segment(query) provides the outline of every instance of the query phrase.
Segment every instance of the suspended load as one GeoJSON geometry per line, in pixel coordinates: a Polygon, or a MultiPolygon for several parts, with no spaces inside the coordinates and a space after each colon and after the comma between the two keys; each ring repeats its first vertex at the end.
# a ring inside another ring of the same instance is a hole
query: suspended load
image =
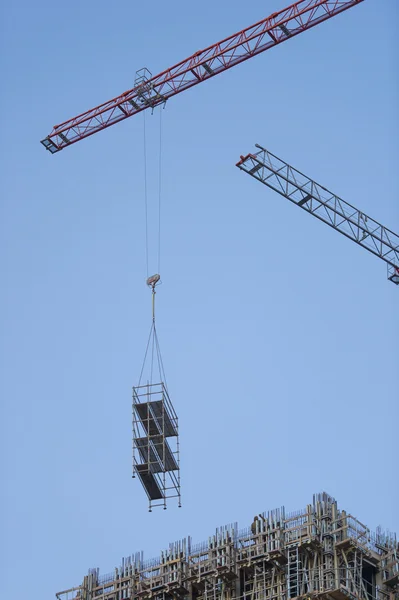
{"type": "Polygon", "coordinates": [[[177,496],[180,505],[180,478],[178,432],[178,419],[171,402],[164,382],[133,387],[133,467],[134,475],[137,474],[148,496],[150,513],[153,506],[162,506],[166,510],[166,500],[177,496]]]}
{"type": "Polygon", "coordinates": [[[155,322],[155,287],[160,281],[160,275],[156,274],[147,279],[147,284],[152,290],[152,323],[138,386],[133,387],[133,477],[138,476],[147,494],[149,501],[149,510],[156,506],[162,506],[165,510],[167,499],[177,498],[179,507],[181,506],[178,419],[168,393],[155,322]],[[146,372],[147,384],[141,384],[146,372]]]}

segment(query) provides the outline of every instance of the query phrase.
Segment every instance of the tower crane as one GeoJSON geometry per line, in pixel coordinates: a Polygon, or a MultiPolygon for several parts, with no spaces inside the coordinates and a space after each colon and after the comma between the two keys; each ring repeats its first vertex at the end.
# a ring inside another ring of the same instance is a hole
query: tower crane
{"type": "Polygon", "coordinates": [[[236,166],[240,169],[267,186],[372,253],[387,263],[388,279],[394,283],[399,285],[399,236],[350,204],[346,202],[319,184],[261,146],[256,143],[257,152],[241,157],[236,166]]]}
{"type": "Polygon", "coordinates": [[[40,142],[52,154],[56,153],[68,146],[73,144],[144,110],[165,104],[168,99],[241,63],[315,26],[360,3],[364,0],[300,0],[251,26],[211,46],[196,52],[191,56],[157,75],[153,76],[146,68],[137,71],[134,87],[111,100],[53,127],[51,133],[40,142]]]}

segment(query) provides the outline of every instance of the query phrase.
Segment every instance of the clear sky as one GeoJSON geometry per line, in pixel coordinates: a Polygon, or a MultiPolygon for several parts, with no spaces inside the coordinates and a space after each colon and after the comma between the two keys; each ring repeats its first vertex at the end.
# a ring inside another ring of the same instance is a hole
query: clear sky
{"type": "MultiPolygon", "coordinates": [[[[261,144],[388,227],[398,232],[398,54],[395,49],[399,11],[397,0],[371,0],[169,101],[163,115],[162,230],[161,285],[158,296],[158,330],[170,394],[180,418],[183,508],[148,513],[146,496],[138,481],[131,479],[131,386],[137,382],[151,320],[150,294],[146,286],[142,114],[52,156],[38,143],[55,125],[132,87],[136,70],[145,66],[155,73],[283,7],[288,0],[241,2],[202,0],[201,5],[184,2],[27,2],[3,3],[1,10],[1,298],[1,537],[2,596],[38,600],[51,599],[56,591],[79,584],[91,566],[109,573],[126,555],[142,549],[148,559],[171,542],[189,534],[200,542],[218,526],[235,520],[245,527],[256,513],[284,504],[289,511],[306,506],[314,492],[325,490],[373,530],[378,524],[399,533],[397,460],[399,288],[387,281],[385,264],[234,167],[239,157],[261,144]]],[[[152,235],[157,197],[159,113],[147,116],[150,223],[152,235]]],[[[157,269],[152,238],[150,272],[157,269]]]]}

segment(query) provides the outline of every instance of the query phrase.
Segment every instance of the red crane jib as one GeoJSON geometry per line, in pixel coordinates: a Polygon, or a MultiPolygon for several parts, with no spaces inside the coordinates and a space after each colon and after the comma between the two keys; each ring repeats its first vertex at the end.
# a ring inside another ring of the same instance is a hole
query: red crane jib
{"type": "Polygon", "coordinates": [[[105,103],[54,127],[51,133],[41,142],[50,153],[55,153],[74,143],[144,110],[165,103],[167,99],[240,63],[360,3],[365,0],[300,0],[290,6],[227,38],[203,50],[199,51],[176,65],[157,75],[143,81],[132,89],[105,103]]]}

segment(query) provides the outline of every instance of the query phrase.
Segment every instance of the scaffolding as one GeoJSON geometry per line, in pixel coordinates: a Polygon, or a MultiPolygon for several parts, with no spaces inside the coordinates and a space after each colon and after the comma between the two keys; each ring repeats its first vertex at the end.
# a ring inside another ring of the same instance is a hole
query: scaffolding
{"type": "Polygon", "coordinates": [[[121,565],[111,574],[100,576],[98,569],[91,569],[80,586],[56,594],[57,600],[288,600],[399,600],[399,546],[395,535],[382,532],[380,528],[374,533],[352,515],[338,508],[337,502],[326,493],[314,495],[312,503],[302,510],[286,514],[284,507],[257,515],[250,526],[240,530],[236,523],[218,529],[206,541],[193,545],[190,537],[173,543],[155,559],[144,561],[142,552],[122,559],[121,565]]]}
{"type": "Polygon", "coordinates": [[[181,506],[180,479],[179,440],[178,433],[178,419],[168,394],[165,384],[161,383],[149,384],[133,388],[133,477],[138,476],[148,496],[150,513],[153,506],[162,506],[165,510],[167,498],[178,498],[179,506],[181,506]]]}

